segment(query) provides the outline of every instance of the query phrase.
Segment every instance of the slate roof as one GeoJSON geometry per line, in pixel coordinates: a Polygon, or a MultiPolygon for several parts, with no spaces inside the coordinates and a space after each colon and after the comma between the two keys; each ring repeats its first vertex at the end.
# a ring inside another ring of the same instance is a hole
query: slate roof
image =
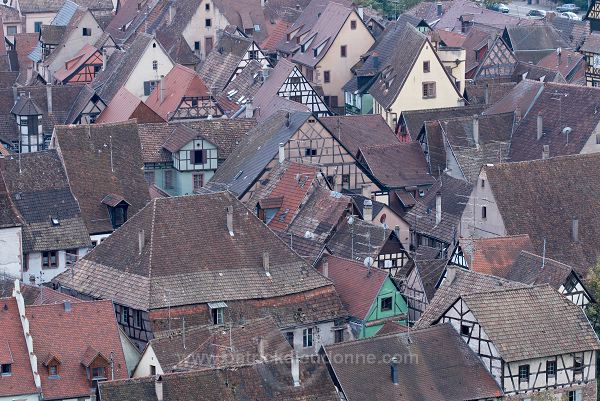
{"type": "Polygon", "coordinates": [[[488,291],[497,291],[507,288],[525,288],[525,284],[514,282],[501,278],[468,270],[453,266],[448,266],[446,278],[442,282],[437,290],[433,299],[429,299],[429,304],[424,312],[414,326],[415,329],[420,329],[428,327],[434,324],[451,306],[459,296],[472,293],[488,291]]]}
{"type": "Polygon", "coordinates": [[[544,145],[549,145],[550,157],[581,153],[584,146],[593,135],[600,120],[600,113],[597,113],[597,106],[600,102],[600,89],[591,87],[550,83],[544,83],[542,91],[538,95],[527,114],[523,113],[523,118],[513,135],[510,151],[510,161],[519,161],[541,159],[544,145]],[[543,121],[543,137],[537,141],[537,116],[541,113],[543,121]],[[563,131],[567,127],[571,127],[571,132],[567,136],[563,131]]]}
{"type": "Polygon", "coordinates": [[[251,130],[217,171],[210,182],[226,186],[229,191],[238,196],[243,195],[261,175],[268,164],[277,154],[280,143],[286,143],[310,117],[310,113],[289,113],[289,120],[288,113],[281,111],[274,114],[251,130]]]}
{"type": "Polygon", "coordinates": [[[493,105],[509,93],[517,84],[516,82],[490,82],[490,81],[482,83],[474,82],[467,82],[465,84],[465,98],[467,98],[469,105],[473,106],[487,107],[493,105]],[[486,86],[488,93],[488,99],[486,105],[486,86]]]}
{"type": "Polygon", "coordinates": [[[484,167],[490,187],[508,235],[529,234],[537,254],[542,252],[544,237],[546,241],[546,256],[571,265],[584,277],[590,267],[596,264],[600,256],[596,242],[600,235],[599,219],[600,199],[597,195],[600,191],[600,181],[597,174],[591,173],[600,170],[600,154],[596,154],[557,157],[544,160],[515,163],[509,163],[484,167]],[[572,218],[577,218],[579,222],[579,232],[578,241],[572,241],[572,218]],[[521,188],[529,188],[524,193],[521,188]]]}
{"type": "Polygon", "coordinates": [[[392,145],[388,144],[364,146],[360,148],[360,154],[364,160],[366,165],[377,181],[387,187],[396,189],[417,186],[429,185],[434,183],[435,179],[430,175],[428,166],[420,144],[418,142],[404,143],[399,143],[392,145]]]}
{"type": "MultiPolygon", "coordinates": [[[[259,363],[231,369],[222,369],[166,374],[160,376],[163,386],[163,400],[168,401],[186,401],[201,394],[204,401],[234,401],[255,400],[274,401],[278,400],[295,401],[336,401],[339,397],[325,365],[308,360],[300,360],[300,387],[294,387],[289,360],[266,363],[259,363]]],[[[155,382],[156,378],[153,376],[119,381],[109,381],[100,383],[100,394],[103,401],[137,401],[141,400],[156,401],[155,382]]]]}
{"type": "Polygon", "coordinates": [[[7,191],[10,195],[12,205],[17,211],[19,218],[23,223],[22,230],[22,248],[24,253],[69,249],[92,246],[78,203],[72,193],[66,173],[58,154],[55,150],[41,152],[25,153],[20,156],[20,161],[15,158],[0,158],[0,169],[7,191]],[[52,224],[51,218],[58,218],[59,225],[52,224]]]}
{"type": "Polygon", "coordinates": [[[334,375],[339,383],[344,394],[349,401],[369,399],[376,401],[393,400],[414,401],[427,399],[432,400],[458,401],[499,397],[503,393],[476,355],[449,323],[434,327],[407,333],[394,334],[326,346],[325,352],[331,364],[334,375]],[[398,385],[394,385],[390,377],[390,366],[389,355],[402,355],[406,358],[398,358],[398,385]],[[360,359],[349,360],[348,355],[374,355],[375,362],[368,365],[360,359]]]}
{"type": "Polygon", "coordinates": [[[434,121],[440,119],[445,119],[457,117],[470,116],[481,113],[483,106],[466,106],[458,107],[432,109],[412,110],[402,111],[399,121],[404,121],[408,134],[413,141],[416,141],[421,131],[423,124],[427,121],[434,121]]]}
{"type": "Polygon", "coordinates": [[[461,297],[499,352],[504,361],[508,362],[545,357],[555,355],[599,349],[600,343],[583,310],[548,285],[521,288],[470,294],[461,297]]]}
{"type": "Polygon", "coordinates": [[[117,194],[124,197],[129,204],[128,216],[132,216],[146,205],[149,200],[148,186],[144,178],[142,170],[143,165],[136,121],[131,122],[104,124],[61,126],[55,127],[54,136],[70,182],[73,193],[78,201],[84,219],[90,234],[112,232],[113,228],[110,222],[107,207],[100,202],[108,194],[117,194]]]}
{"type": "Polygon", "coordinates": [[[272,99],[277,96],[279,91],[292,72],[296,69],[295,65],[287,59],[281,59],[274,68],[270,70],[267,78],[254,95],[252,99],[252,105],[261,112],[265,109],[266,112],[272,99]]]}
{"type": "Polygon", "coordinates": [[[74,277],[63,275],[55,279],[62,285],[93,296],[113,299],[117,302],[137,309],[148,310],[170,306],[200,304],[209,302],[260,299],[296,294],[318,289],[326,290],[332,286],[329,281],[312,269],[241,203],[227,192],[213,194],[155,199],[77,263],[74,277]],[[228,206],[233,206],[233,237],[228,231],[226,220],[228,206]],[[263,252],[269,252],[270,276],[266,275],[263,266],[263,252]],[[145,233],[145,245],[139,253],[138,237],[141,230],[145,233]],[[192,245],[207,242],[219,245],[207,248],[192,245]],[[169,300],[164,297],[164,291],[170,291],[169,300]],[[196,220],[197,224],[190,224],[190,215],[196,220]],[[133,285],[137,290],[131,291],[133,285]]]}
{"type": "MultiPolygon", "coordinates": [[[[2,170],[0,170],[0,228],[15,227],[22,225],[22,221],[19,217],[17,209],[14,206],[11,201],[10,194],[7,192],[3,175],[2,170]]],[[[2,297],[5,295],[0,295],[2,297]]],[[[10,296],[9,294],[5,296],[10,296]]]]}
{"type": "Polygon", "coordinates": [[[200,62],[200,58],[192,50],[186,41],[182,34],[175,35],[175,40],[168,34],[164,35],[162,31],[157,31],[157,38],[161,43],[171,58],[175,63],[187,66],[193,68],[200,62]]]}
{"type": "MultiPolygon", "coordinates": [[[[124,379],[128,377],[128,373],[118,327],[115,317],[114,308],[112,301],[104,301],[72,302],[70,312],[66,312],[63,303],[30,306],[26,308],[26,313],[30,326],[30,333],[33,339],[35,352],[38,357],[38,364],[37,368],[40,375],[44,397],[52,399],[65,398],[87,397],[90,393],[89,380],[82,362],[89,353],[89,348],[101,354],[108,360],[111,356],[114,361],[114,379],[124,379]],[[47,374],[42,374],[48,370],[43,364],[48,355],[58,356],[60,363],[59,369],[60,375],[59,379],[50,378],[47,374]]],[[[107,374],[112,374],[109,366],[107,374]]]]}
{"type": "Polygon", "coordinates": [[[474,271],[485,274],[508,278],[508,273],[516,259],[522,251],[533,251],[533,245],[528,234],[502,237],[471,239],[461,239],[461,245],[464,255],[468,262],[469,267],[474,271]]]}
{"type": "Polygon", "coordinates": [[[356,157],[360,148],[372,145],[394,145],[399,143],[399,141],[381,115],[348,115],[345,116],[322,117],[320,120],[324,126],[328,129],[349,152],[356,157]],[[369,135],[365,135],[368,131],[369,135]]]}
{"type": "Polygon", "coordinates": [[[388,277],[388,273],[376,267],[366,268],[363,263],[351,260],[333,256],[326,256],[320,264],[319,271],[323,274],[323,263],[326,261],[328,265],[328,273],[327,277],[332,280],[344,306],[351,316],[363,321],[368,317],[372,307],[377,307],[378,295],[385,281],[388,277]]]}
{"type": "Polygon", "coordinates": [[[536,63],[548,54],[556,51],[557,48],[568,48],[569,46],[553,26],[548,24],[538,24],[526,26],[506,26],[503,37],[519,61],[536,63]]]}
{"type": "Polygon", "coordinates": [[[107,123],[122,122],[134,118],[140,123],[158,123],[165,120],[149,107],[140,99],[127,90],[124,86],[115,95],[95,121],[98,123],[107,123]]]}
{"type": "MultiPolygon", "coordinates": [[[[33,13],[55,12],[59,11],[66,1],[64,0],[20,0],[18,3],[22,14],[33,13]]],[[[113,3],[109,0],[77,0],[78,5],[89,9],[93,11],[111,11],[113,8],[113,3]]]]}

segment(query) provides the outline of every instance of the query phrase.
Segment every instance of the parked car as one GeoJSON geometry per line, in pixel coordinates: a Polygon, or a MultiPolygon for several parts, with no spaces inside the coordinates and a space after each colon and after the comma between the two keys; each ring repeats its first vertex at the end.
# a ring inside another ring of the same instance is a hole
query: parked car
{"type": "Polygon", "coordinates": [[[530,10],[527,14],[527,17],[534,19],[538,19],[545,18],[546,16],[546,11],[544,10],[540,10],[532,9],[534,10],[530,10]]]}
{"type": "Polygon", "coordinates": [[[572,12],[563,12],[559,15],[561,18],[565,18],[573,20],[579,21],[582,19],[576,13],[572,12]]]}
{"type": "Polygon", "coordinates": [[[493,3],[488,6],[488,8],[494,11],[505,13],[509,13],[509,11],[510,11],[508,6],[502,3],[493,3]]]}
{"type": "Polygon", "coordinates": [[[571,3],[567,3],[557,7],[556,10],[559,12],[577,12],[581,10],[576,4],[571,3]]]}

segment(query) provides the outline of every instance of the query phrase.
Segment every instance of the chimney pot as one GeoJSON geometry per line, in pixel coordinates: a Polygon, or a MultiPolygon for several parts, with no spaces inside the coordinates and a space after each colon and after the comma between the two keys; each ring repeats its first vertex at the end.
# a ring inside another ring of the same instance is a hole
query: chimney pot
{"type": "Polygon", "coordinates": [[[395,233],[397,238],[400,240],[400,227],[399,225],[395,225],[394,230],[395,233]]]}
{"type": "Polygon", "coordinates": [[[398,385],[398,361],[397,357],[393,357],[391,361],[391,378],[392,382],[394,385],[398,385]]]}
{"type": "Polygon", "coordinates": [[[373,219],[373,205],[372,200],[368,199],[365,199],[363,203],[363,220],[367,222],[371,222],[373,219]]]}
{"type": "Polygon", "coordinates": [[[138,246],[139,252],[139,254],[141,254],[143,250],[145,243],[145,232],[143,229],[138,232],[138,242],[139,248],[138,246]]]}
{"type": "Polygon", "coordinates": [[[440,192],[439,191],[436,195],[436,211],[435,217],[436,225],[440,224],[442,217],[442,196],[440,192]]]}
{"type": "Polygon", "coordinates": [[[227,209],[227,228],[230,236],[232,237],[234,236],[233,225],[233,206],[228,206],[227,209]]]}
{"type": "Polygon", "coordinates": [[[573,218],[572,221],[572,241],[574,242],[578,242],[578,233],[579,223],[577,218],[573,218]]]}
{"type": "Polygon", "coordinates": [[[298,357],[294,352],[294,354],[291,361],[291,366],[293,382],[294,382],[294,387],[299,387],[300,385],[299,361],[298,357]]]}
{"type": "Polygon", "coordinates": [[[47,104],[48,112],[49,114],[53,112],[53,106],[52,91],[52,87],[50,83],[48,83],[46,87],[47,95],[47,104]]]}
{"type": "Polygon", "coordinates": [[[479,137],[479,116],[474,114],[473,119],[473,128],[472,126],[473,134],[473,139],[476,147],[479,148],[480,144],[479,137]]]}
{"type": "Polygon", "coordinates": [[[261,337],[259,337],[258,340],[258,348],[259,358],[262,360],[266,360],[266,357],[264,347],[264,339],[261,337]]]}
{"type": "Polygon", "coordinates": [[[541,113],[538,113],[537,118],[537,140],[539,140],[542,138],[543,134],[543,118],[541,113]]]}
{"type": "Polygon", "coordinates": [[[248,118],[253,118],[254,114],[254,108],[252,104],[252,102],[248,102],[245,107],[245,117],[248,118]]]}

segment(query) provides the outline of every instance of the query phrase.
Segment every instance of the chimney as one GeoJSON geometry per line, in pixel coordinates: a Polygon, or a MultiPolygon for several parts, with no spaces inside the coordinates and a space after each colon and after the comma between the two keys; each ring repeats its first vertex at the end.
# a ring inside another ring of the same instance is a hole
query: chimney
{"type": "Polygon", "coordinates": [[[172,4],[169,4],[168,9],[168,24],[170,25],[173,21],[173,8],[172,4]]]}
{"type": "Polygon", "coordinates": [[[53,111],[53,105],[52,90],[52,86],[51,84],[47,84],[46,88],[47,96],[47,104],[48,112],[50,115],[53,111]]]}
{"type": "Polygon", "coordinates": [[[228,206],[226,210],[227,210],[227,228],[229,232],[229,235],[233,237],[234,236],[233,227],[233,206],[228,206]]]}
{"type": "Polygon", "coordinates": [[[155,379],[155,390],[157,401],[162,401],[164,400],[163,395],[163,385],[162,378],[163,377],[159,376],[155,379]]]}
{"type": "Polygon", "coordinates": [[[300,385],[299,361],[298,357],[294,352],[294,354],[291,361],[291,371],[294,384],[294,387],[299,387],[300,385]]]}
{"type": "Polygon", "coordinates": [[[245,118],[253,118],[254,114],[254,106],[253,108],[252,102],[248,102],[245,107],[245,118]]]}
{"type": "Polygon", "coordinates": [[[515,122],[519,123],[522,118],[522,115],[521,110],[519,106],[518,105],[515,109],[515,122]]]}
{"type": "Polygon", "coordinates": [[[278,149],[278,155],[279,163],[283,163],[285,160],[285,150],[284,143],[280,143],[278,149]]]}
{"type": "Polygon", "coordinates": [[[484,103],[487,105],[489,105],[490,101],[489,96],[489,85],[487,82],[484,87],[484,103]]]}
{"type": "Polygon", "coordinates": [[[544,160],[549,158],[550,157],[549,153],[550,153],[549,145],[543,145],[542,159],[544,160]]]}
{"type": "Polygon", "coordinates": [[[367,222],[372,222],[373,218],[373,205],[371,200],[369,199],[365,199],[363,203],[363,220],[367,222]]]}
{"type": "Polygon", "coordinates": [[[71,312],[71,302],[66,300],[65,300],[63,304],[64,306],[64,311],[68,313],[69,312],[71,312]]]}
{"type": "Polygon", "coordinates": [[[442,16],[443,14],[443,5],[442,3],[438,3],[436,4],[437,12],[437,16],[442,16]]]}
{"type": "Polygon", "coordinates": [[[543,135],[543,121],[542,114],[540,113],[538,113],[537,118],[537,140],[540,140],[543,135]]]}
{"type": "Polygon", "coordinates": [[[362,21],[364,18],[364,8],[362,6],[358,6],[360,7],[357,7],[357,12],[359,16],[361,19],[362,21]]]}
{"type": "Polygon", "coordinates": [[[102,71],[106,70],[107,62],[107,57],[106,50],[103,49],[102,52],[102,71]]]}
{"type": "Polygon", "coordinates": [[[574,242],[578,242],[578,230],[579,224],[578,219],[574,217],[572,220],[572,241],[574,242]]]}
{"type": "Polygon", "coordinates": [[[266,250],[262,254],[262,260],[263,268],[266,274],[269,275],[270,275],[270,271],[269,254],[266,250]]]}
{"type": "Polygon", "coordinates": [[[141,254],[143,250],[145,243],[145,232],[143,229],[138,232],[138,246],[139,254],[141,254]]]}
{"type": "Polygon", "coordinates": [[[166,89],[165,80],[164,75],[161,75],[160,82],[160,102],[161,104],[164,100],[164,97],[166,89]]]}
{"type": "Polygon", "coordinates": [[[392,382],[394,385],[398,385],[398,359],[397,357],[393,357],[391,361],[391,378],[392,382]]]}
{"type": "Polygon", "coordinates": [[[436,195],[436,200],[435,198],[436,203],[436,207],[435,216],[436,225],[441,223],[442,215],[442,197],[440,192],[439,191],[436,195]]]}
{"type": "Polygon", "coordinates": [[[328,277],[328,263],[327,259],[324,259],[322,265],[322,274],[326,277],[328,277]]]}
{"type": "Polygon", "coordinates": [[[473,119],[472,123],[473,127],[472,126],[473,136],[473,140],[477,149],[478,149],[480,145],[479,139],[479,116],[477,115],[473,115],[473,119]]]}
{"type": "Polygon", "coordinates": [[[394,227],[394,231],[397,238],[400,239],[400,227],[399,225],[395,225],[394,227]]]}
{"type": "Polygon", "coordinates": [[[259,337],[258,340],[258,350],[259,358],[262,360],[266,360],[266,357],[264,347],[264,339],[261,337],[259,337]]]}

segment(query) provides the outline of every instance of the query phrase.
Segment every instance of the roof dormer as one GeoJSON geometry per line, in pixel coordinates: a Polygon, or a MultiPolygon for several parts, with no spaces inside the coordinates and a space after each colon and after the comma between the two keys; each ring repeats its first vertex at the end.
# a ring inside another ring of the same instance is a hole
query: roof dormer
{"type": "Polygon", "coordinates": [[[102,199],[101,203],[107,206],[109,217],[114,230],[119,227],[127,220],[127,210],[130,205],[122,196],[114,194],[108,194],[102,199]]]}
{"type": "Polygon", "coordinates": [[[86,371],[86,377],[91,381],[103,381],[108,378],[110,363],[108,359],[102,354],[100,352],[89,346],[88,346],[81,360],[81,364],[85,367],[86,371]]]}

